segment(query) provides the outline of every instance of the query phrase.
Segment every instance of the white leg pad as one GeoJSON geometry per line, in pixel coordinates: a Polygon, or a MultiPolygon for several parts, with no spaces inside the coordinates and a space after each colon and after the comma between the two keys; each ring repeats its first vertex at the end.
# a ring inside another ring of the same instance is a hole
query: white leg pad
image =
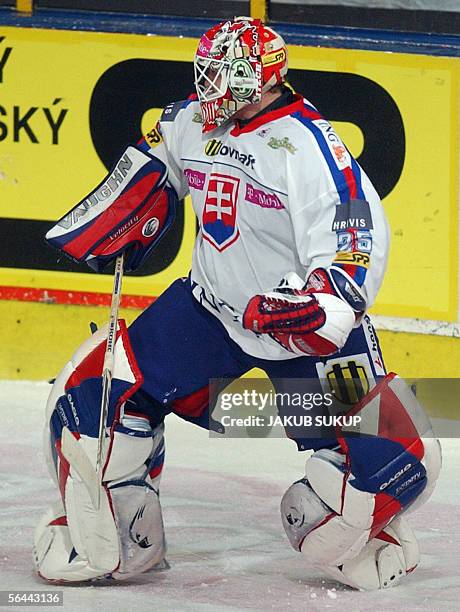
{"type": "Polygon", "coordinates": [[[149,432],[149,426],[144,419],[131,416],[123,421],[126,433],[116,433],[111,455],[106,473],[111,478],[101,487],[100,506],[97,510],[92,502],[86,485],[71,468],[65,487],[65,510],[62,503],[55,504],[44,516],[37,527],[35,534],[34,556],[39,575],[50,581],[82,581],[108,577],[120,580],[128,578],[148,570],[164,559],[166,549],[162,516],[158,493],[158,489],[164,450],[163,435],[163,426],[159,426],[152,437],[139,437],[138,432],[149,432]],[[152,465],[159,468],[151,471],[152,465]],[[124,466],[124,476],[120,476],[124,466]]]}
{"type": "Polygon", "coordinates": [[[160,502],[157,492],[152,488],[133,485],[134,486],[122,486],[111,490],[120,543],[120,563],[118,569],[112,573],[112,577],[120,580],[125,579],[146,571],[152,568],[163,560],[166,552],[166,547],[160,502]]]}
{"type": "Polygon", "coordinates": [[[325,568],[328,574],[336,580],[360,590],[370,590],[385,589],[398,585],[405,576],[416,568],[420,559],[419,547],[414,533],[404,518],[401,516],[392,520],[390,524],[383,531],[398,543],[389,543],[376,537],[368,542],[360,553],[352,559],[346,561],[339,567],[330,567],[325,568]]]}
{"type": "Polygon", "coordinates": [[[71,540],[78,555],[87,562],[88,566],[98,575],[109,573],[117,568],[119,561],[119,542],[118,533],[110,505],[108,494],[103,486],[100,495],[100,506],[97,511],[94,507],[85,485],[75,474],[67,479],[65,491],[66,511],[71,540]]]}
{"type": "Polygon", "coordinates": [[[50,582],[84,581],[96,578],[100,574],[89,566],[86,558],[78,556],[70,562],[71,557],[75,554],[73,544],[67,524],[51,524],[58,519],[64,517],[65,513],[61,502],[57,501],[43,516],[36,527],[34,538],[34,560],[40,576],[50,582]]]}

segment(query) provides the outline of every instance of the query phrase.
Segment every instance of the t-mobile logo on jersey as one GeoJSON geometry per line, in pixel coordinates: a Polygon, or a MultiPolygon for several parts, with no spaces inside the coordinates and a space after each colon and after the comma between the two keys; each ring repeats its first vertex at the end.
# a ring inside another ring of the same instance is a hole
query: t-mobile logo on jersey
{"type": "Polygon", "coordinates": [[[188,168],[184,169],[184,175],[186,176],[188,183],[189,187],[199,190],[203,190],[205,184],[206,178],[206,174],[202,172],[188,168]]]}
{"type": "Polygon", "coordinates": [[[263,208],[268,208],[280,210],[285,208],[285,207],[278,197],[277,195],[264,192],[263,190],[255,188],[254,186],[247,182],[246,189],[245,200],[252,203],[257,205],[263,208]]]}

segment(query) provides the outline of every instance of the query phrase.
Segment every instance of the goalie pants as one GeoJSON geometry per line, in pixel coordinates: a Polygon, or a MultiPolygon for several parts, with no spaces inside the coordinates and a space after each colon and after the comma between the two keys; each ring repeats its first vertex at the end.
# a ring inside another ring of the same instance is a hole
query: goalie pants
{"type": "MultiPolygon", "coordinates": [[[[345,408],[355,402],[366,393],[375,379],[386,374],[376,334],[367,315],[363,318],[361,325],[353,330],[344,348],[333,356],[321,358],[308,356],[285,360],[265,360],[248,355],[230,338],[220,321],[201,306],[192,295],[189,278],[182,278],[175,281],[160,297],[137,318],[129,328],[129,335],[135,355],[144,378],[144,384],[131,400],[134,404],[133,409],[148,416],[153,428],[171,412],[197,425],[222,431],[222,427],[213,419],[209,396],[209,379],[235,380],[255,367],[263,370],[272,381],[277,392],[282,392],[289,388],[288,379],[303,379],[320,388],[321,381],[342,400],[345,408]]],[[[335,438],[315,436],[296,427],[286,432],[297,444],[299,450],[333,447],[337,442],[335,438]]],[[[281,416],[286,407],[278,409],[281,416]]]]}

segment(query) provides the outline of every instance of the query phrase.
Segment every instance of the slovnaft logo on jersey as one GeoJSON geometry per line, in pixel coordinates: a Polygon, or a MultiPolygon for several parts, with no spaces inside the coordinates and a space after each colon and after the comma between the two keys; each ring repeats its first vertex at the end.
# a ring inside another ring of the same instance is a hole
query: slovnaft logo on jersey
{"type": "Polygon", "coordinates": [[[220,252],[227,248],[240,237],[236,222],[237,218],[237,202],[239,185],[240,181],[238,178],[211,172],[209,179],[202,217],[202,230],[203,238],[206,240],[220,252]]]}
{"type": "Polygon", "coordinates": [[[344,363],[335,363],[330,370],[326,370],[327,379],[334,395],[340,402],[347,404],[353,404],[362,399],[369,391],[370,387],[368,375],[364,366],[358,362],[351,359],[344,363]]]}
{"type": "Polygon", "coordinates": [[[214,157],[218,155],[227,156],[238,161],[247,167],[254,169],[255,158],[251,154],[241,153],[237,150],[230,146],[224,145],[220,140],[212,139],[206,144],[205,149],[205,155],[214,157]]]}
{"type": "Polygon", "coordinates": [[[340,138],[336,133],[334,129],[330,123],[322,118],[317,120],[313,120],[313,124],[317,126],[323,134],[328,147],[339,169],[342,170],[351,165],[351,159],[347,149],[340,138]]]}

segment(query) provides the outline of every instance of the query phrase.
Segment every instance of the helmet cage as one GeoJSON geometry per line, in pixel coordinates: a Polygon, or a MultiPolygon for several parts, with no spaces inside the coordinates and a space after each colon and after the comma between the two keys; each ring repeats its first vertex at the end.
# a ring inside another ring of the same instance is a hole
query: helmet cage
{"type": "Polygon", "coordinates": [[[209,102],[224,96],[227,90],[228,84],[229,62],[227,59],[214,59],[210,58],[196,57],[194,64],[195,80],[196,89],[199,100],[203,102],[209,102]]]}
{"type": "Polygon", "coordinates": [[[270,29],[262,25],[260,21],[242,17],[219,24],[202,36],[194,61],[195,85],[201,107],[204,133],[221,125],[239,110],[248,104],[256,104],[261,101],[263,92],[267,91],[274,85],[284,81],[287,65],[284,41],[270,29]]]}
{"type": "Polygon", "coordinates": [[[242,58],[230,60],[226,58],[217,60],[210,58],[197,57],[194,64],[195,72],[195,85],[200,102],[209,102],[216,99],[224,97],[229,89],[232,94],[232,98],[236,101],[253,102],[254,94],[260,101],[261,85],[261,76],[260,63],[242,58]]]}

